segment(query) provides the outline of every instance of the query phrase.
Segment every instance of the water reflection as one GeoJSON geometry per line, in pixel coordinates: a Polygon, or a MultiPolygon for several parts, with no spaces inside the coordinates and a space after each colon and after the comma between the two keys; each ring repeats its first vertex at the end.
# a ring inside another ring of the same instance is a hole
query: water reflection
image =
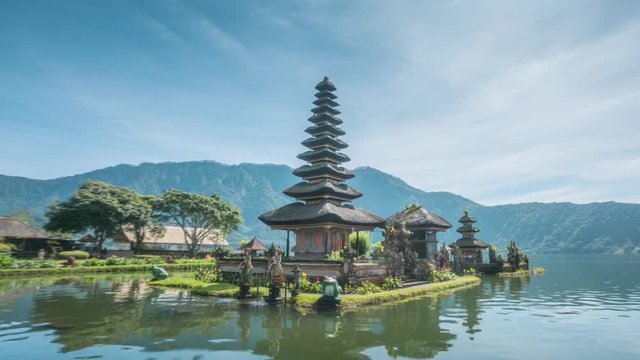
{"type": "Polygon", "coordinates": [[[0,353],[7,356],[30,354],[34,357],[61,358],[89,356],[116,358],[139,352],[139,358],[203,358],[217,357],[295,359],[440,358],[473,356],[477,359],[521,357],[523,349],[534,350],[542,358],[560,358],[573,355],[597,355],[600,348],[591,348],[585,339],[600,340],[605,354],[614,354],[619,358],[632,358],[629,354],[640,354],[640,346],[631,335],[640,310],[640,285],[637,278],[614,277],[615,270],[591,264],[589,268],[599,273],[597,286],[580,271],[568,267],[562,277],[550,275],[530,278],[484,278],[482,285],[439,297],[427,298],[395,305],[368,309],[342,316],[332,314],[301,316],[287,309],[191,295],[187,292],[149,288],[144,280],[129,276],[74,279],[0,280],[0,353]],[[574,341],[580,341],[585,350],[575,349],[574,341]],[[548,345],[543,349],[537,349],[541,341],[548,345]],[[572,338],[572,331],[580,335],[572,338]]]}

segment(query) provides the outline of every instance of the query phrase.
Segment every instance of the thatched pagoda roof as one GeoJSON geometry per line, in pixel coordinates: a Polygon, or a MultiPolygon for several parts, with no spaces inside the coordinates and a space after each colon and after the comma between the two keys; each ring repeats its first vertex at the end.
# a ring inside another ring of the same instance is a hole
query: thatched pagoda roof
{"type": "Polygon", "coordinates": [[[465,209],[464,214],[458,221],[459,222],[464,224],[469,223],[475,223],[477,222],[475,218],[474,217],[469,215],[469,211],[465,209]]]}
{"type": "Polygon", "coordinates": [[[284,189],[284,194],[298,199],[319,198],[327,198],[325,197],[337,198],[348,201],[361,197],[362,193],[344,183],[339,184],[335,184],[327,180],[324,180],[317,183],[301,182],[298,183],[285,190],[284,189]]]}
{"type": "Polygon", "coordinates": [[[268,250],[266,246],[255,237],[252,240],[240,247],[243,249],[247,249],[253,251],[264,251],[268,250]]]}
{"type": "Polygon", "coordinates": [[[463,237],[455,241],[452,245],[452,247],[467,248],[487,248],[491,246],[481,240],[474,238],[467,238],[463,237]]]}
{"type": "Polygon", "coordinates": [[[316,106],[310,111],[314,114],[308,120],[314,124],[304,131],[312,136],[301,143],[310,150],[298,154],[298,158],[308,163],[294,170],[293,174],[305,180],[285,189],[283,193],[299,201],[262,214],[259,219],[266,224],[273,227],[302,226],[325,224],[336,224],[362,228],[372,228],[384,225],[384,219],[369,211],[344,204],[362,196],[360,192],[343,182],[355,176],[352,172],[341,166],[342,163],[350,161],[349,157],[339,151],[349,145],[338,137],[344,135],[344,131],[336,126],[343,122],[335,116],[341,113],[335,108],[339,105],[333,92],[337,89],[326,76],[314,89],[319,90],[315,95],[317,99],[312,103],[316,106]]]}
{"type": "Polygon", "coordinates": [[[359,227],[375,227],[382,226],[385,221],[383,218],[367,210],[349,205],[337,205],[330,202],[327,201],[316,204],[306,204],[299,202],[292,203],[260,215],[259,219],[266,224],[272,226],[286,226],[309,225],[324,224],[329,223],[359,227]]]}
{"type": "Polygon", "coordinates": [[[29,225],[22,222],[16,219],[10,218],[0,218],[0,237],[12,238],[33,239],[51,239],[51,236],[43,232],[39,231],[35,229],[29,225]]]}
{"type": "Polygon", "coordinates": [[[336,178],[342,180],[353,178],[355,175],[349,170],[343,167],[338,166],[328,163],[323,163],[325,164],[304,165],[294,170],[293,173],[294,175],[305,179],[318,178],[327,178],[325,177],[336,178]]]}
{"type": "Polygon", "coordinates": [[[407,229],[416,228],[437,228],[444,230],[451,228],[451,224],[439,215],[434,212],[428,210],[421,206],[411,206],[387,218],[387,223],[397,226],[404,222],[407,229]]]}

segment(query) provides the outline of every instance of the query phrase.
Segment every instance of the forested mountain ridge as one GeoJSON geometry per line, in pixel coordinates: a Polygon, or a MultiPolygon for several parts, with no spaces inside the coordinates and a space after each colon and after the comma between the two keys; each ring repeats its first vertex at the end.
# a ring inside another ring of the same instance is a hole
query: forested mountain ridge
{"type": "MultiPolygon", "coordinates": [[[[535,252],[640,252],[640,204],[628,204],[611,202],[586,204],[558,203],[529,203],[494,206],[483,206],[461,196],[446,192],[426,192],[410,186],[400,179],[370,167],[354,169],[356,177],[348,182],[365,194],[354,204],[366,208],[386,217],[400,210],[409,203],[418,203],[440,214],[452,224],[453,228],[438,237],[447,243],[458,238],[455,228],[464,208],[469,208],[478,221],[479,238],[502,248],[507,240],[516,240],[524,249],[535,252]]],[[[29,210],[37,225],[45,222],[44,213],[51,201],[67,199],[86,179],[96,179],[120,186],[125,186],[145,194],[160,194],[164,189],[172,188],[209,194],[216,193],[240,208],[245,222],[238,231],[230,236],[231,243],[237,243],[240,239],[257,236],[268,241],[282,241],[283,232],[272,232],[257,219],[259,214],[293,201],[281,191],[300,180],[291,174],[292,169],[284,165],[246,163],[235,165],[228,165],[212,161],[190,162],[145,163],[138,165],[119,165],[72,176],[48,180],[42,180],[0,175],[0,214],[9,214],[22,209],[29,210]]]]}

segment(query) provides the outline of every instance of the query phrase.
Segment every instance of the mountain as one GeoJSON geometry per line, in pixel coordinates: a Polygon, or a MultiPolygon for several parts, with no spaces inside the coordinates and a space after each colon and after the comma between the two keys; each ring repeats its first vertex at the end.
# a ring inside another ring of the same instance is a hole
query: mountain
{"type": "MultiPolygon", "coordinates": [[[[365,195],[353,203],[386,217],[400,210],[409,203],[418,203],[439,214],[453,224],[454,228],[440,235],[439,239],[449,242],[458,238],[455,228],[463,209],[469,208],[478,221],[477,225],[481,230],[478,237],[503,249],[507,241],[515,240],[526,250],[539,253],[550,252],[640,252],[640,204],[627,204],[611,202],[579,205],[568,203],[530,203],[494,206],[483,206],[463,197],[447,192],[426,192],[410,186],[400,179],[370,167],[354,169],[356,177],[348,182],[365,195]]],[[[245,222],[238,231],[230,236],[230,241],[237,244],[240,239],[257,236],[268,241],[282,242],[285,235],[280,231],[271,231],[257,219],[259,214],[291,202],[281,191],[299,180],[291,174],[292,169],[286,165],[263,164],[248,164],[228,165],[212,161],[146,164],[137,165],[120,165],[77,175],[48,180],[40,180],[0,175],[0,214],[8,214],[25,209],[29,210],[37,225],[46,222],[44,214],[51,201],[67,199],[86,179],[96,179],[120,186],[125,186],[145,194],[160,194],[164,189],[171,188],[210,194],[217,193],[240,208],[245,222]]]]}

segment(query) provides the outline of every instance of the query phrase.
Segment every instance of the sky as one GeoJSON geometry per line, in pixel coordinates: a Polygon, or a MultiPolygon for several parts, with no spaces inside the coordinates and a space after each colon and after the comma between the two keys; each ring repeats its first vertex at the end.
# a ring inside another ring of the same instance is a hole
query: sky
{"type": "Polygon", "coordinates": [[[486,205],[526,202],[588,202],[611,201],[640,203],[640,1],[282,1],[102,1],[94,0],[70,1],[0,0],[0,152],[0,174],[46,179],[76,174],[122,163],[210,160],[231,164],[246,162],[302,165],[295,155],[302,151],[316,84],[326,75],[335,83],[348,147],[344,152],[352,158],[347,167],[371,166],[394,175],[425,191],[450,191],[486,205]]]}

